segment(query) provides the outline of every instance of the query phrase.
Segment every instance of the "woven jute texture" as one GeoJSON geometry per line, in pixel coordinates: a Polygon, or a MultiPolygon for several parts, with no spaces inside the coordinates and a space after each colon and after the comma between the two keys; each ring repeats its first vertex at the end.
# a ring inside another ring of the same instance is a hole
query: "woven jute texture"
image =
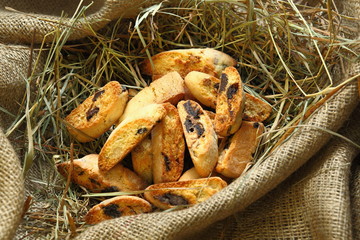
{"type": "Polygon", "coordinates": [[[46,35],[46,41],[50,41],[52,36],[50,33],[61,26],[71,26],[74,30],[69,40],[79,39],[91,34],[89,30],[89,25],[93,30],[97,30],[104,26],[112,20],[123,17],[135,16],[139,11],[139,7],[145,7],[156,1],[146,0],[90,0],[83,0],[81,6],[90,6],[86,11],[86,17],[81,17],[74,25],[71,19],[79,5],[80,1],[34,0],[0,0],[0,42],[11,43],[29,43],[33,41],[37,43],[41,43],[46,35]]]}
{"type": "MultiPolygon", "coordinates": [[[[358,85],[352,82],[339,91],[315,112],[306,122],[295,131],[289,140],[280,145],[270,156],[222,191],[201,204],[179,211],[147,214],[120,218],[103,222],[86,230],[75,239],[287,239],[291,238],[304,239],[359,239],[360,221],[359,178],[360,167],[353,160],[360,151],[350,143],[329,133],[329,131],[337,132],[359,144],[360,140],[360,109],[355,107],[359,104],[358,85]]],[[[0,106],[10,113],[1,113],[1,127],[6,130],[17,113],[17,109],[24,96],[29,63],[30,47],[10,45],[19,44],[40,43],[46,34],[63,25],[73,24],[64,16],[71,17],[78,5],[78,1],[46,1],[42,0],[30,1],[11,0],[6,1],[0,0],[0,49],[0,106]]],[[[20,138],[16,136],[5,137],[4,132],[0,130],[0,239],[12,239],[21,218],[24,188],[19,159],[21,151],[17,157],[14,147],[20,138]]],[[[103,0],[94,2],[87,12],[87,17],[75,25],[70,40],[81,38],[91,33],[87,31],[87,24],[97,30],[113,19],[135,13],[142,1],[103,0]]],[[[338,3],[340,11],[350,16],[358,16],[360,5],[357,0],[346,0],[338,3]]],[[[349,63],[345,63],[346,75],[334,72],[334,81],[340,82],[359,73],[359,65],[349,63]]],[[[358,39],[359,25],[352,24],[347,34],[354,39],[358,39]]],[[[33,62],[37,55],[36,50],[33,54],[33,62]]],[[[84,1],[83,6],[87,5],[91,1],[84,1]]]]}
{"type": "Polygon", "coordinates": [[[19,224],[20,218],[22,212],[23,200],[23,181],[21,172],[20,163],[16,154],[9,141],[4,135],[3,131],[0,129],[0,189],[0,239],[11,239],[18,224],[19,224]]]}
{"type": "Polygon", "coordinates": [[[360,239],[360,187],[360,156],[359,154],[357,158],[354,162],[352,168],[352,172],[350,180],[351,180],[350,184],[351,196],[350,194],[351,200],[351,212],[352,216],[353,234],[353,238],[356,239],[360,239]]]}
{"type": "MultiPolygon", "coordinates": [[[[38,59],[37,44],[44,40],[51,41],[52,32],[64,26],[70,26],[74,29],[68,40],[79,39],[91,34],[88,30],[89,25],[92,29],[99,29],[112,20],[124,17],[135,16],[139,11],[140,7],[145,7],[155,1],[139,0],[128,1],[124,0],[101,0],[97,1],[83,0],[82,7],[93,3],[86,11],[86,17],[82,16],[75,25],[71,19],[81,1],[51,1],[37,0],[33,1],[11,0],[0,0],[0,127],[0,217],[0,239],[12,239],[20,220],[23,208],[24,196],[24,181],[22,176],[19,158],[23,157],[25,143],[26,139],[16,131],[8,136],[4,134],[11,126],[19,111],[19,106],[25,98],[26,80],[32,71],[37,72],[42,68],[45,51],[38,59]],[[29,48],[31,43],[35,43],[34,49],[29,48]]],[[[34,81],[28,85],[33,89],[34,81]]]]}

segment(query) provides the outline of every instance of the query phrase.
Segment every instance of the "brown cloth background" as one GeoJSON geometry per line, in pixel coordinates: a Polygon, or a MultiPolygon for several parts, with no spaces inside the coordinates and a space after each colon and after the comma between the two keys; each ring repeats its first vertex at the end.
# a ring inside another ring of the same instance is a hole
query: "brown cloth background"
{"type": "MultiPolygon", "coordinates": [[[[359,159],[354,161],[359,152],[358,148],[346,141],[327,133],[322,128],[338,132],[360,145],[360,117],[358,85],[354,82],[347,85],[314,113],[296,132],[264,161],[209,200],[191,208],[175,212],[147,214],[120,218],[104,222],[89,228],[76,239],[257,239],[283,239],[287,238],[316,239],[360,239],[360,174],[359,159]]],[[[26,76],[30,53],[30,47],[14,44],[29,44],[33,39],[39,44],[46,34],[53,30],[62,15],[71,16],[78,5],[77,1],[43,1],[0,0],[0,106],[7,109],[11,114],[0,111],[0,125],[2,129],[7,129],[17,113],[19,104],[24,96],[26,76]]],[[[17,144],[17,135],[6,137],[0,129],[0,239],[11,239],[14,235],[21,218],[24,187],[19,159],[21,155],[21,144],[17,144]]],[[[88,13],[87,24],[98,30],[111,20],[121,17],[123,13],[134,14],[136,10],[130,11],[128,6],[136,6],[144,1],[103,0],[94,2],[88,13]]],[[[356,0],[337,1],[340,12],[352,16],[360,16],[360,3],[356,0]]],[[[335,80],[342,81],[360,72],[359,65],[346,63],[346,77],[333,72],[335,80]]],[[[81,20],[70,39],[77,39],[90,34],[81,20]]],[[[358,30],[347,33],[354,39],[359,39],[359,24],[350,27],[358,30]]],[[[69,24],[68,18],[61,18],[61,23],[69,24]]],[[[91,1],[84,1],[85,6],[91,1]]]]}

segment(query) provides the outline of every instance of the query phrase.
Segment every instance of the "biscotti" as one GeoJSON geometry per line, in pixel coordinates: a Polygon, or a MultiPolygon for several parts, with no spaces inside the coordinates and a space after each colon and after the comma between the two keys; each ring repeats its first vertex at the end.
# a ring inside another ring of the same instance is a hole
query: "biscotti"
{"type": "Polygon", "coordinates": [[[153,160],[153,152],[150,135],[149,135],[141,141],[131,152],[132,163],[134,171],[149,184],[153,183],[153,176],[152,172],[153,160]]]}
{"type": "Polygon", "coordinates": [[[192,168],[191,168],[184,172],[181,177],[180,177],[178,181],[183,181],[197,179],[201,178],[201,177],[198,173],[194,167],[192,168]]]}
{"type": "Polygon", "coordinates": [[[184,85],[184,81],[182,77],[176,72],[172,72],[167,74],[161,78],[151,83],[150,86],[146,87],[136,94],[128,103],[125,109],[123,114],[119,120],[119,123],[128,117],[132,115],[137,113],[140,108],[150,104],[157,103],[159,104],[167,102],[171,103],[175,105],[184,98],[185,92],[184,85]]]}
{"type": "MultiPolygon", "coordinates": [[[[124,192],[144,189],[148,184],[136,174],[129,169],[121,165],[116,166],[107,172],[103,172],[99,170],[98,165],[98,154],[91,154],[83,157],[84,158],[73,160],[73,168],[72,172],[71,177],[72,182],[84,187],[90,191],[95,192],[105,192],[122,191],[124,192]]],[[[70,162],[65,162],[57,165],[57,169],[59,173],[65,177],[67,177],[69,172],[70,166],[70,162]]]]}
{"type": "Polygon", "coordinates": [[[236,132],[239,128],[241,124],[243,112],[245,104],[245,94],[243,90],[243,84],[241,80],[240,76],[237,70],[233,67],[227,67],[222,73],[220,79],[220,83],[219,90],[216,103],[215,128],[216,133],[222,136],[228,136],[236,132]]]}
{"type": "MultiPolygon", "coordinates": [[[[185,78],[185,85],[195,99],[205,106],[216,109],[216,104],[220,83],[220,79],[204,73],[193,71],[188,74],[185,78]]],[[[271,106],[267,103],[256,97],[245,92],[245,103],[243,115],[243,120],[249,121],[262,122],[266,120],[270,115],[272,111],[271,106]]]]}
{"type": "Polygon", "coordinates": [[[144,197],[152,204],[157,207],[161,209],[167,209],[178,206],[187,206],[196,204],[204,201],[222,189],[227,186],[227,183],[219,177],[212,177],[208,178],[205,178],[183,181],[154,184],[145,189],[144,197]]]}
{"type": "Polygon", "coordinates": [[[246,93],[245,102],[245,106],[243,116],[243,120],[257,122],[262,122],[266,120],[270,115],[272,111],[272,110],[271,106],[267,103],[256,97],[246,93]]]}
{"type": "Polygon", "coordinates": [[[183,131],[182,126],[177,108],[169,103],[165,103],[167,104],[163,104],[166,110],[166,114],[159,124],[154,127],[151,134],[152,139],[153,153],[153,177],[154,183],[169,182],[178,180],[182,173],[184,165],[185,141],[183,135],[183,131]]]}
{"type": "Polygon", "coordinates": [[[96,224],[102,221],[117,218],[123,216],[127,216],[134,215],[151,212],[152,208],[150,203],[143,199],[135,196],[117,196],[119,197],[114,197],[106,200],[96,205],[89,210],[85,217],[85,222],[88,224],[96,224]]]}
{"type": "Polygon", "coordinates": [[[128,91],[115,81],[111,81],[101,88],[93,95],[89,97],[69,114],[65,119],[66,127],[71,135],[80,142],[89,142],[100,136],[110,128],[122,115],[126,104],[128,100],[128,91]]]}
{"type": "Polygon", "coordinates": [[[216,167],[216,171],[224,176],[232,178],[236,178],[240,176],[246,167],[253,159],[253,155],[259,144],[260,140],[260,136],[264,131],[264,124],[257,122],[253,122],[243,121],[243,122],[239,130],[232,136],[227,139],[227,143],[225,144],[224,149],[221,149],[217,166],[216,167]]]}
{"type": "Polygon", "coordinates": [[[110,169],[123,159],[128,153],[148,135],[155,124],[159,123],[166,113],[166,111],[162,104],[151,104],[141,108],[139,108],[137,112],[127,118],[118,125],[110,135],[101,150],[99,154],[99,170],[106,171],[110,169]]]}
{"type": "Polygon", "coordinates": [[[185,101],[180,101],[178,104],[178,109],[187,145],[195,168],[201,177],[209,177],[217,162],[218,158],[218,153],[217,136],[214,130],[213,124],[209,117],[204,111],[199,104],[190,100],[185,101]]]}
{"type": "Polygon", "coordinates": [[[184,79],[186,87],[190,90],[191,94],[201,103],[206,106],[210,107],[214,109],[216,108],[216,101],[220,84],[220,79],[205,73],[195,71],[191,71],[193,72],[188,73],[184,79]]]}
{"type": "Polygon", "coordinates": [[[222,71],[225,67],[231,66],[235,66],[237,63],[235,59],[224,53],[214,49],[206,48],[204,49],[187,49],[173,50],[164,52],[157,54],[151,58],[152,64],[149,59],[145,60],[142,66],[142,73],[147,75],[151,75],[154,80],[159,78],[172,71],[176,71],[184,78],[189,72],[194,71],[204,72],[213,76],[219,76],[222,71]]]}

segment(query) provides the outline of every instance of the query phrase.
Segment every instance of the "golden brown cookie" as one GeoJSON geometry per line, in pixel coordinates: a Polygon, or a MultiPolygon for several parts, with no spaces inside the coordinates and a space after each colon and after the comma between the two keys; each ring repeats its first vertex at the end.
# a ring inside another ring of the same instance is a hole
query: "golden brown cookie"
{"type": "Polygon", "coordinates": [[[214,109],[216,108],[216,104],[219,86],[220,86],[220,79],[217,78],[208,74],[196,71],[191,71],[193,72],[188,73],[184,79],[185,83],[186,86],[194,97],[202,104],[208,107],[210,107],[214,109]]]}
{"type": "Polygon", "coordinates": [[[127,118],[118,125],[110,135],[101,150],[99,156],[99,170],[106,171],[110,169],[123,159],[126,155],[132,151],[134,147],[142,141],[150,132],[153,127],[165,116],[166,112],[165,107],[161,104],[151,104],[144,107],[138,109],[137,112],[127,118]]]}
{"type": "Polygon", "coordinates": [[[182,77],[176,72],[171,72],[159,79],[151,83],[150,86],[146,87],[136,94],[128,103],[125,109],[123,114],[119,120],[119,123],[123,121],[124,119],[137,113],[140,108],[150,104],[156,103],[160,104],[161,103],[169,102],[175,105],[182,99],[184,98],[185,91],[184,88],[184,81],[182,77]]]}
{"type": "MultiPolygon", "coordinates": [[[[124,192],[144,189],[147,185],[145,181],[136,174],[129,169],[119,164],[107,172],[99,171],[98,166],[98,154],[91,154],[79,159],[73,160],[73,169],[71,177],[72,182],[84,187],[92,192],[105,192],[122,191],[124,192]]],[[[70,162],[63,163],[57,164],[57,169],[59,173],[65,177],[67,177],[69,172],[70,162]]]]}
{"type": "Polygon", "coordinates": [[[138,175],[150,184],[153,183],[152,164],[153,166],[153,152],[150,135],[149,135],[139,143],[131,152],[133,169],[138,175]]]}
{"type": "Polygon", "coordinates": [[[201,178],[201,177],[197,172],[195,168],[193,168],[195,167],[191,168],[183,173],[181,177],[180,177],[178,181],[184,181],[188,180],[197,179],[201,178]]]}
{"type": "Polygon", "coordinates": [[[182,126],[177,108],[169,103],[165,103],[164,106],[166,110],[166,114],[159,124],[154,127],[152,131],[153,160],[153,177],[154,183],[168,182],[177,181],[181,175],[184,165],[185,140],[184,139],[182,126]]]}
{"type": "Polygon", "coordinates": [[[151,212],[152,208],[150,203],[143,199],[135,196],[118,196],[105,200],[91,208],[88,212],[85,217],[85,222],[88,224],[96,224],[102,221],[117,218],[123,216],[127,216],[134,215],[151,212]]]}
{"type": "Polygon", "coordinates": [[[126,104],[128,100],[128,91],[115,81],[111,81],[97,91],[93,95],[89,97],[69,114],[65,119],[66,127],[71,135],[80,142],[89,142],[100,136],[110,128],[122,115],[126,104]]]}
{"type": "Polygon", "coordinates": [[[227,142],[224,147],[221,151],[219,157],[218,163],[216,167],[216,171],[224,176],[232,178],[236,178],[240,176],[246,167],[253,159],[253,155],[257,148],[260,142],[260,136],[264,131],[264,124],[257,122],[253,122],[243,121],[243,122],[239,130],[232,136],[227,139],[227,142]]]}
{"type": "Polygon", "coordinates": [[[187,205],[192,205],[203,202],[222,189],[227,186],[227,183],[218,177],[211,177],[209,178],[205,178],[182,181],[155,184],[148,187],[145,191],[144,195],[146,199],[152,204],[161,209],[167,209],[178,206],[187,205]]]}
{"type": "Polygon", "coordinates": [[[257,122],[262,122],[266,120],[270,115],[272,111],[272,110],[271,106],[267,103],[256,97],[246,93],[245,106],[243,116],[243,120],[257,122]]]}
{"type": "MultiPolygon", "coordinates": [[[[185,85],[192,95],[196,99],[202,104],[208,107],[215,109],[220,83],[220,79],[204,73],[193,71],[188,74],[185,78],[185,85]]],[[[243,115],[243,119],[247,121],[263,122],[265,120],[270,116],[272,110],[271,106],[267,103],[258,98],[247,93],[245,93],[245,103],[243,115]]]]}
{"type": "Polygon", "coordinates": [[[240,76],[237,70],[233,67],[227,67],[221,75],[220,80],[219,92],[217,98],[216,106],[215,125],[215,129],[216,133],[223,137],[228,136],[236,132],[239,128],[241,124],[243,112],[245,104],[245,94],[243,90],[243,84],[241,80],[240,76]]]}
{"type": "Polygon", "coordinates": [[[224,53],[214,49],[206,48],[204,49],[181,49],[168,51],[159,53],[152,57],[153,69],[149,59],[145,60],[141,68],[143,74],[152,76],[153,80],[157,79],[172,71],[176,71],[184,78],[189,72],[194,71],[204,72],[213,76],[219,76],[222,70],[226,67],[231,66],[235,66],[237,63],[235,59],[224,53]]]}
{"type": "Polygon", "coordinates": [[[218,158],[218,153],[217,136],[214,130],[213,124],[209,117],[204,111],[199,104],[190,100],[185,101],[180,101],[178,104],[178,109],[187,145],[193,162],[196,170],[200,176],[205,177],[209,177],[217,162],[218,158]]]}

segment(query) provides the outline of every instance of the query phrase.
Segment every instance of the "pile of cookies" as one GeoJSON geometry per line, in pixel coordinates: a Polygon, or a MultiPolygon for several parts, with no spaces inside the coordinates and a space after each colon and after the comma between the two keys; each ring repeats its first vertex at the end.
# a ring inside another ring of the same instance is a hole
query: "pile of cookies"
{"type": "Polygon", "coordinates": [[[251,161],[260,141],[260,137],[264,131],[263,121],[268,118],[271,112],[271,106],[258,98],[244,92],[242,80],[235,66],[237,62],[225,53],[212,49],[188,49],[168,51],[158,54],[147,60],[141,66],[143,74],[152,76],[152,83],[130,98],[129,91],[115,81],[111,81],[88,98],[68,115],[65,119],[69,133],[79,142],[93,141],[115,125],[115,126],[99,154],[91,154],[73,161],[72,166],[69,162],[57,164],[57,169],[63,175],[67,177],[71,167],[71,180],[93,192],[127,192],[145,190],[141,196],[121,196],[108,199],[90,209],[84,220],[89,224],[95,224],[103,220],[123,216],[149,212],[155,208],[168,209],[177,206],[189,206],[204,201],[225,187],[230,179],[239,177],[251,161]],[[120,162],[131,153],[133,170],[124,167],[120,162]],[[185,161],[190,161],[194,168],[184,169],[185,161]],[[187,149],[191,159],[185,158],[187,149]]]}

